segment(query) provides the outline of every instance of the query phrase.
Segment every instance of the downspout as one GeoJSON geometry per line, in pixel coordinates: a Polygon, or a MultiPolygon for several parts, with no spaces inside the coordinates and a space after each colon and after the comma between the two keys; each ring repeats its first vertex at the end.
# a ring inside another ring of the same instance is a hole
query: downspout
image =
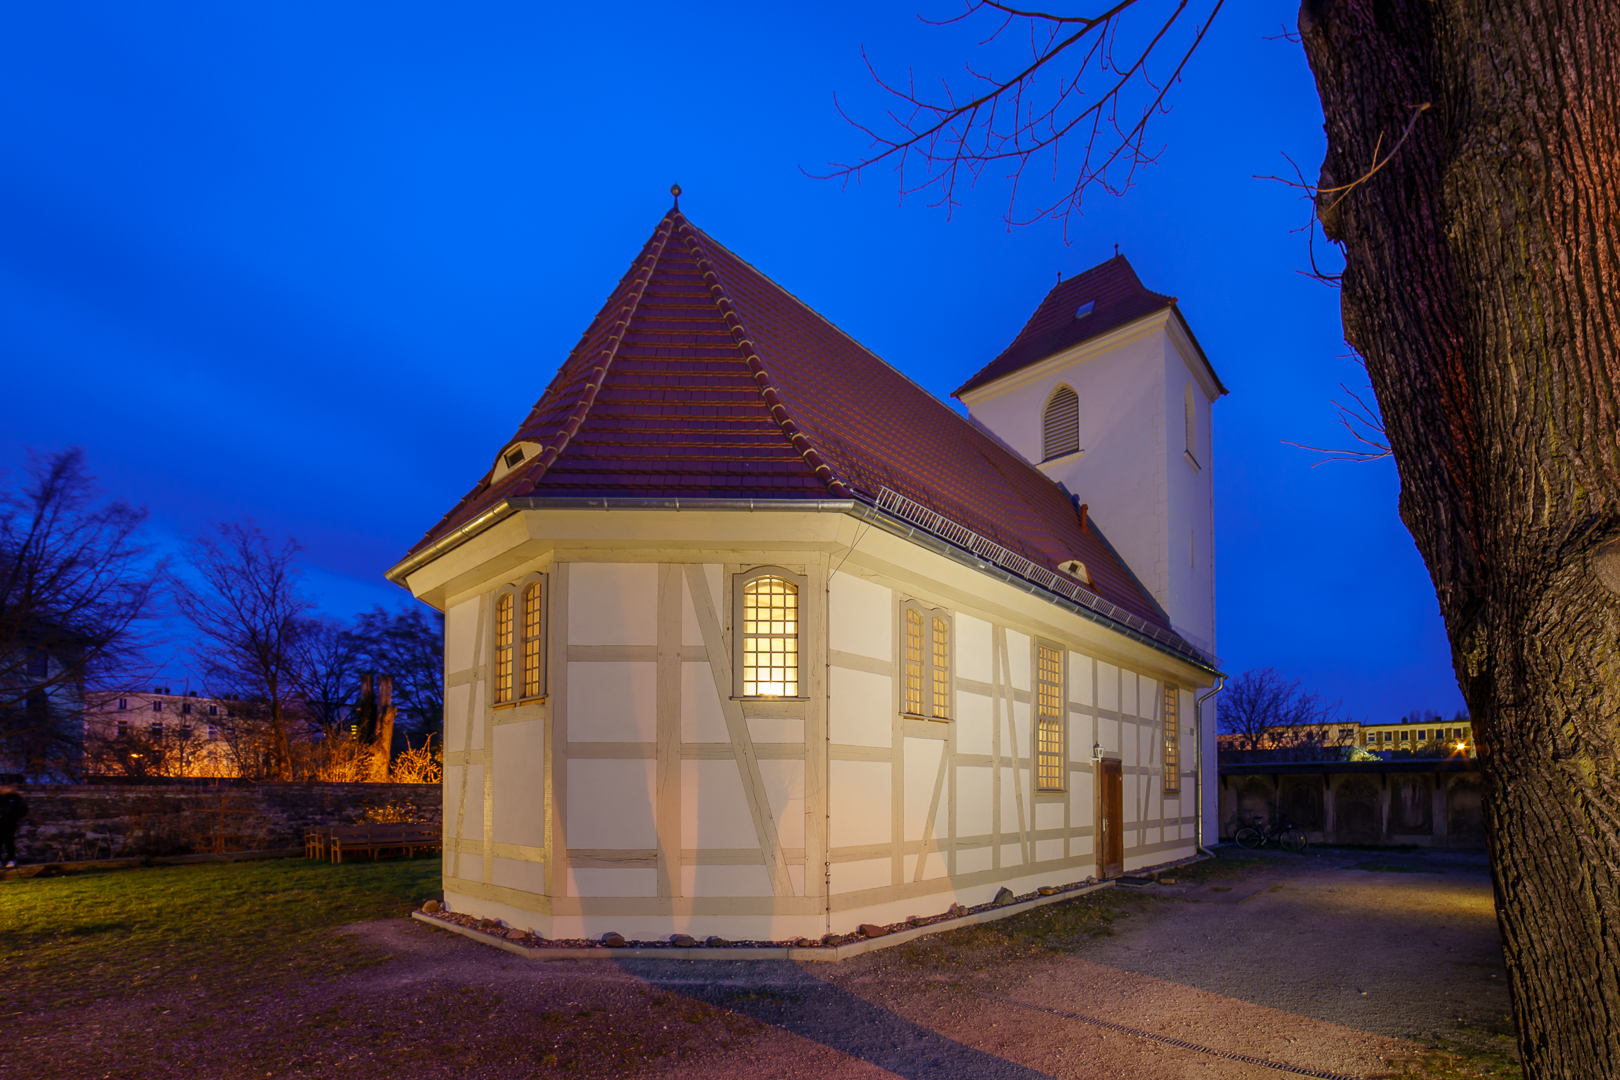
{"type": "Polygon", "coordinates": [[[1197,765],[1195,771],[1195,785],[1197,793],[1195,804],[1195,851],[1205,855],[1214,855],[1202,845],[1202,818],[1203,814],[1202,789],[1203,774],[1202,767],[1202,705],[1217,694],[1223,689],[1227,677],[1224,673],[1218,675],[1215,685],[1206,693],[1195,699],[1195,715],[1197,719],[1197,765]]]}

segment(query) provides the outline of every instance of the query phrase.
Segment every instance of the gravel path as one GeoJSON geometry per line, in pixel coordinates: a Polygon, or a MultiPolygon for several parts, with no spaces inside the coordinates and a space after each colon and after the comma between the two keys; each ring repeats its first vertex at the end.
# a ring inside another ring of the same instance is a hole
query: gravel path
{"type": "Polygon", "coordinates": [[[372,968],[243,1002],[228,1015],[179,987],[131,1001],[27,1018],[0,1053],[0,1077],[433,1078],[599,1076],[812,1080],[897,1076],[915,1080],[1036,1080],[1073,1077],[1200,1078],[1393,1075],[1421,1043],[1488,1038],[1509,1008],[1487,872],[1476,856],[1330,852],[1200,868],[1177,885],[1106,892],[999,923],[933,936],[840,963],[625,961],[529,961],[402,919],[348,927],[387,958],[372,968]]]}

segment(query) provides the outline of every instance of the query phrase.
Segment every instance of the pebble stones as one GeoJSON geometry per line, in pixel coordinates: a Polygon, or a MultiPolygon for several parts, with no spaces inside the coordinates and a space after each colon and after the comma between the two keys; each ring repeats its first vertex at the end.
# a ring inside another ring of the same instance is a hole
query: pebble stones
{"type": "Polygon", "coordinates": [[[842,935],[834,933],[828,933],[821,939],[823,945],[832,946],[838,945],[841,941],[842,935]]]}
{"type": "Polygon", "coordinates": [[[511,929],[505,933],[506,940],[515,941],[519,941],[523,940],[529,936],[526,932],[518,929],[511,929]]]}
{"type": "Polygon", "coordinates": [[[670,934],[668,940],[670,944],[679,947],[688,948],[696,946],[697,942],[693,936],[682,933],[670,934]]]}
{"type": "Polygon", "coordinates": [[[728,940],[716,935],[705,938],[704,945],[708,947],[723,947],[731,944],[728,940]]]}
{"type": "Polygon", "coordinates": [[[868,938],[875,938],[888,935],[890,931],[887,927],[876,924],[865,923],[859,926],[859,931],[862,936],[868,938]]]}
{"type": "Polygon", "coordinates": [[[1056,887],[1048,886],[1042,886],[1037,890],[1040,896],[1049,896],[1056,895],[1059,891],[1056,887]]]}
{"type": "Polygon", "coordinates": [[[806,937],[799,937],[793,942],[794,946],[802,948],[817,947],[820,943],[813,939],[806,937]]]}
{"type": "Polygon", "coordinates": [[[994,905],[998,907],[1004,907],[1012,904],[1016,902],[1015,896],[1009,888],[1003,886],[997,893],[993,901],[994,905]]]}
{"type": "Polygon", "coordinates": [[[424,902],[421,909],[425,914],[435,914],[441,911],[441,905],[438,901],[430,899],[424,902]]]}
{"type": "Polygon", "coordinates": [[[961,904],[953,902],[947,910],[947,915],[956,918],[962,917],[970,913],[968,909],[961,904]]]}
{"type": "Polygon", "coordinates": [[[624,937],[619,933],[610,931],[603,934],[599,940],[600,945],[611,948],[620,948],[625,947],[626,941],[624,937]]]}

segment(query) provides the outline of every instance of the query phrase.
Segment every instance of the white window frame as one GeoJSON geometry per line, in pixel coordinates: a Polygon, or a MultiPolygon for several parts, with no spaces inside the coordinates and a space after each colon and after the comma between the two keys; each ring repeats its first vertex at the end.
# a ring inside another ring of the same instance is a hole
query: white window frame
{"type": "Polygon", "coordinates": [[[490,699],[493,706],[503,708],[522,704],[542,702],[547,698],[549,673],[548,654],[550,589],[547,574],[532,573],[504,585],[494,592],[490,607],[490,639],[491,644],[490,699]],[[503,647],[500,640],[500,604],[509,596],[511,607],[511,645],[503,647]],[[531,627],[527,618],[526,598],[531,587],[537,588],[539,596],[538,627],[531,627]],[[504,697],[500,696],[500,667],[505,649],[510,651],[510,685],[504,697]],[[530,686],[527,661],[532,642],[537,670],[537,686],[530,686]]]}
{"type": "Polygon", "coordinates": [[[732,620],[733,694],[735,698],[755,700],[808,700],[805,693],[807,672],[804,627],[808,578],[776,565],[763,565],[735,574],[732,581],[732,620]],[[794,644],[795,667],[794,694],[745,694],[744,661],[747,636],[744,631],[744,602],[747,585],[762,578],[778,578],[794,586],[796,590],[794,644]]]}
{"type": "Polygon", "coordinates": [[[1034,786],[1037,794],[1065,794],[1068,789],[1067,737],[1068,733],[1067,649],[1058,643],[1038,638],[1032,642],[1032,755],[1034,767],[1034,786]],[[1040,664],[1042,649],[1055,653],[1057,660],[1057,678],[1055,686],[1055,716],[1042,712],[1042,688],[1044,684],[1040,664]],[[1044,781],[1043,764],[1056,760],[1057,787],[1044,781]],[[1042,749],[1042,733],[1053,729],[1056,733],[1057,745],[1056,752],[1042,749]]]}
{"type": "Polygon", "coordinates": [[[900,708],[903,715],[913,718],[941,722],[950,722],[954,717],[955,638],[953,617],[949,610],[915,599],[906,599],[900,605],[898,648],[896,654],[900,659],[900,708]],[[908,681],[911,676],[911,660],[908,653],[908,613],[916,612],[921,622],[921,656],[918,673],[920,684],[918,708],[914,711],[908,698],[908,681]],[[945,633],[943,708],[944,715],[940,715],[941,705],[936,690],[937,659],[934,632],[934,620],[943,621],[945,633]]]}

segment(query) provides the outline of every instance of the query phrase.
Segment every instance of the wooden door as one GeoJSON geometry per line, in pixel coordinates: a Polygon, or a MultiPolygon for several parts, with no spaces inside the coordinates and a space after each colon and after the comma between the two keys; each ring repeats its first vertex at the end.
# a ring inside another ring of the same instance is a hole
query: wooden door
{"type": "Polygon", "coordinates": [[[1123,788],[1122,765],[1118,759],[1104,759],[1097,762],[1096,852],[1097,856],[1097,876],[1102,879],[1120,876],[1123,872],[1123,788]]]}

